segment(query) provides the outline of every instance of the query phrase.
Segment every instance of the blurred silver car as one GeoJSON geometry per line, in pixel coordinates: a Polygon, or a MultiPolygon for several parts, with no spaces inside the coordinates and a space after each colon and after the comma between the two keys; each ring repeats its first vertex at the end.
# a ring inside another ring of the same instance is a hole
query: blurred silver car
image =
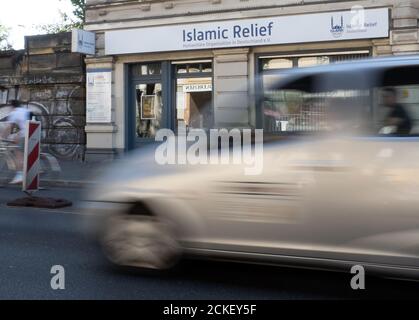
{"type": "Polygon", "coordinates": [[[394,57],[345,63],[295,70],[264,88],[256,98],[263,109],[266,140],[263,150],[263,169],[260,175],[244,175],[244,164],[204,165],[159,165],[155,159],[156,145],[143,148],[112,165],[96,187],[89,192],[85,205],[87,212],[101,215],[100,223],[94,226],[108,259],[119,265],[161,270],[169,269],[184,256],[190,256],[290,266],[350,271],[352,265],[363,265],[367,271],[390,277],[419,278],[419,140],[415,123],[419,121],[419,57],[394,57]],[[391,97],[406,113],[401,116],[387,104],[391,97]],[[280,137],[279,141],[267,137],[280,137]]]}

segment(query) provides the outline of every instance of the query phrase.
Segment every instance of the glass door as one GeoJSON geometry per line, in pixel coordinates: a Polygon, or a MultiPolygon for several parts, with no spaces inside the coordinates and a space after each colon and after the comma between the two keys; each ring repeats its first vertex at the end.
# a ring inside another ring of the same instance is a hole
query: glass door
{"type": "Polygon", "coordinates": [[[136,139],[154,139],[158,130],[162,128],[163,111],[162,88],[161,82],[136,82],[135,85],[135,131],[136,139]]]}
{"type": "Polygon", "coordinates": [[[164,90],[170,90],[169,86],[165,84],[165,72],[163,72],[164,63],[143,63],[130,66],[130,75],[131,91],[127,121],[128,125],[127,129],[128,137],[128,149],[132,149],[140,147],[145,144],[150,143],[155,141],[155,137],[159,129],[168,128],[169,109],[167,99],[168,95],[164,90]]]}

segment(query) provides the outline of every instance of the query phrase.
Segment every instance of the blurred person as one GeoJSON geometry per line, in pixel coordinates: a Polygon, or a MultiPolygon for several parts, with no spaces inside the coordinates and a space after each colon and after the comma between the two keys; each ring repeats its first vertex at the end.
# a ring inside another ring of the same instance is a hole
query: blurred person
{"type": "Polygon", "coordinates": [[[390,108],[390,111],[386,117],[384,121],[384,125],[388,127],[392,127],[394,129],[390,132],[393,134],[400,135],[409,135],[411,131],[412,127],[412,121],[410,116],[406,109],[402,105],[397,102],[397,90],[394,88],[385,88],[383,91],[383,103],[384,107],[390,108]]]}
{"type": "Polygon", "coordinates": [[[8,115],[7,120],[11,126],[10,131],[12,133],[14,132],[14,128],[17,128],[17,133],[9,136],[15,143],[19,147],[16,151],[15,154],[17,162],[17,170],[16,174],[14,178],[9,184],[17,184],[22,183],[23,179],[23,156],[25,140],[26,133],[27,127],[26,122],[31,119],[32,113],[27,109],[22,107],[18,100],[13,100],[9,102],[13,108],[13,111],[8,115]]]}

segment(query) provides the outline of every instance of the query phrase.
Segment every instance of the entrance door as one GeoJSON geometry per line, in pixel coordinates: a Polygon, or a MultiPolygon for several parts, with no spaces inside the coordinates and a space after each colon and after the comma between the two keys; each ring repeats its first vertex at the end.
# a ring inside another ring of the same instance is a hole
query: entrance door
{"type": "Polygon", "coordinates": [[[164,128],[168,128],[169,111],[167,98],[168,94],[164,91],[170,89],[165,84],[163,71],[164,63],[151,63],[147,64],[137,64],[131,66],[131,99],[129,104],[128,119],[128,141],[129,149],[137,148],[148,143],[154,142],[157,131],[164,128]]]}
{"type": "Polygon", "coordinates": [[[145,140],[154,139],[157,131],[162,128],[163,112],[162,85],[160,81],[147,82],[135,82],[135,117],[136,121],[135,126],[135,134],[137,140],[145,140]]]}

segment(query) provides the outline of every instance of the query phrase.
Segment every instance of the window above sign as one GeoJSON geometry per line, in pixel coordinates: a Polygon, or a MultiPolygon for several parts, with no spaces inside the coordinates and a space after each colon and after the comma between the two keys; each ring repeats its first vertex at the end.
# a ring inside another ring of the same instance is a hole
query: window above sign
{"type": "Polygon", "coordinates": [[[261,63],[261,67],[264,72],[272,70],[283,70],[292,68],[296,67],[300,68],[309,67],[334,63],[344,61],[362,59],[370,56],[370,50],[359,50],[361,51],[335,52],[328,52],[320,54],[308,54],[281,56],[260,57],[261,63]]]}
{"type": "Polygon", "coordinates": [[[200,63],[194,63],[176,64],[176,72],[178,75],[185,74],[207,73],[212,73],[213,70],[211,62],[204,62],[200,63]]]}
{"type": "Polygon", "coordinates": [[[153,76],[157,76],[161,75],[162,70],[161,66],[161,63],[151,63],[147,64],[145,63],[143,64],[139,64],[133,65],[132,70],[131,68],[132,76],[134,77],[153,76]]]}

